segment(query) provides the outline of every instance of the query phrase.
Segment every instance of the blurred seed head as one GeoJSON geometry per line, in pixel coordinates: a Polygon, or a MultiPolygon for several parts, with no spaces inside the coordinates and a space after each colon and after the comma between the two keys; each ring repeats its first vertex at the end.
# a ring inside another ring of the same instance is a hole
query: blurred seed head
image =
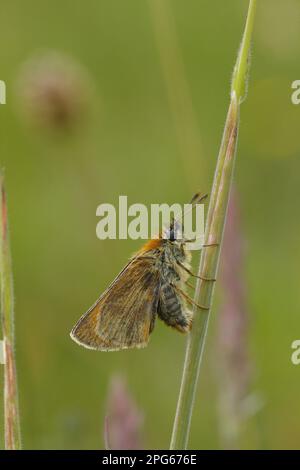
{"type": "Polygon", "coordinates": [[[83,118],[86,117],[91,88],[90,80],[84,67],[72,59],[57,52],[45,52],[34,57],[25,62],[22,67],[17,82],[17,92],[21,109],[25,118],[42,127],[50,129],[70,129],[76,124],[83,121],[83,118]]]}
{"type": "Polygon", "coordinates": [[[244,258],[244,241],[241,231],[240,215],[237,200],[236,192],[233,190],[230,198],[227,218],[224,236],[222,257],[220,273],[220,279],[222,284],[223,296],[223,300],[219,316],[218,333],[219,350],[221,350],[223,359],[226,363],[227,373],[230,373],[234,388],[235,398],[240,399],[247,393],[249,383],[251,376],[251,369],[248,357],[248,345],[249,325],[246,296],[246,289],[243,270],[244,258]]]}
{"type": "Polygon", "coordinates": [[[244,275],[244,240],[241,229],[240,212],[238,206],[238,198],[236,192],[233,188],[230,198],[224,236],[220,274],[223,298],[218,317],[217,343],[218,361],[217,375],[219,388],[219,413],[220,431],[223,447],[228,448],[239,448],[242,427],[246,419],[257,412],[261,406],[261,397],[251,392],[253,377],[253,369],[249,354],[249,318],[247,304],[246,286],[244,275]]]}
{"type": "Polygon", "coordinates": [[[126,382],[121,377],[117,376],[112,378],[109,388],[108,397],[107,410],[104,429],[104,433],[106,448],[117,450],[134,449],[141,449],[141,429],[143,422],[143,415],[137,406],[128,389],[126,382]]]}

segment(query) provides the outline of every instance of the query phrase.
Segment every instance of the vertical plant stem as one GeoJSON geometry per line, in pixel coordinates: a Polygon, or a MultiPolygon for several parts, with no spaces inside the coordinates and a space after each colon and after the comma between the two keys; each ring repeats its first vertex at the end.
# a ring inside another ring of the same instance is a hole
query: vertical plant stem
{"type": "Polygon", "coordinates": [[[6,196],[3,179],[3,175],[1,172],[0,177],[0,277],[1,299],[1,318],[4,348],[4,410],[5,448],[9,450],[17,449],[21,448],[18,401],[18,395],[14,349],[14,304],[11,261],[9,243],[7,213],[6,196]]]}
{"type": "MultiPolygon", "coordinates": [[[[231,91],[231,98],[222,140],[219,152],[207,217],[205,236],[205,245],[211,245],[203,248],[199,268],[199,276],[208,279],[215,279],[217,275],[222,239],[233,173],[239,121],[239,105],[245,96],[250,49],[256,3],[256,0],[250,0],[247,19],[244,34],[233,75],[231,91]]],[[[198,381],[202,356],[203,352],[211,307],[213,299],[214,282],[198,279],[195,291],[195,302],[208,308],[206,309],[194,309],[194,320],[192,330],[188,337],[183,373],[170,447],[172,449],[186,449],[188,442],[196,389],[198,381]]]]}

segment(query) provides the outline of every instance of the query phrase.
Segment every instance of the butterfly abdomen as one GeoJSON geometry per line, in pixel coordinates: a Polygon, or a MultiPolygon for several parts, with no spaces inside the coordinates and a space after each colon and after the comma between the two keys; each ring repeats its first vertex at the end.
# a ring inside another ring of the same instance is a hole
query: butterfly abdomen
{"type": "Polygon", "coordinates": [[[185,304],[179,296],[174,287],[168,283],[164,283],[161,287],[159,302],[158,307],[158,315],[167,325],[172,327],[182,332],[190,331],[191,323],[191,314],[186,308],[185,304]]]}

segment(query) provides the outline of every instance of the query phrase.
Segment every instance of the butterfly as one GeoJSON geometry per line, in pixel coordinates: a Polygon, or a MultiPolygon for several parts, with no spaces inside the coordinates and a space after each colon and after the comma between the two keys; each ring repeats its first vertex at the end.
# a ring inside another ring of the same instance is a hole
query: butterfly
{"type": "MultiPolygon", "coordinates": [[[[191,253],[188,249],[188,243],[195,240],[189,240],[182,238],[183,226],[178,220],[173,219],[169,227],[156,239],[151,239],[135,254],[131,258],[128,263],[90,309],[78,320],[71,332],[71,338],[79,344],[87,348],[103,351],[114,351],[130,348],[141,348],[147,345],[157,317],[167,324],[180,332],[185,333],[191,330],[193,315],[187,304],[195,305],[200,308],[205,309],[209,308],[195,304],[185,291],[189,276],[200,277],[190,271],[191,253]]],[[[196,194],[190,202],[193,206],[203,200],[207,195],[196,194]]]]}

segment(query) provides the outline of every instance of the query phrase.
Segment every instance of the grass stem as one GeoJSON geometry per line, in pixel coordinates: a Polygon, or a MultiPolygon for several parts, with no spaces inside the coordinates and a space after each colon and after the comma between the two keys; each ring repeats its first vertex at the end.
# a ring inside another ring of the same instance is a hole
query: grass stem
{"type": "Polygon", "coordinates": [[[4,348],[4,418],[5,440],[5,448],[8,450],[14,450],[21,449],[21,443],[19,417],[18,396],[15,359],[14,350],[14,302],[11,261],[9,243],[7,213],[6,196],[3,179],[3,175],[1,172],[0,177],[0,277],[1,299],[1,319],[4,348]]]}
{"type": "Polygon", "coordinates": [[[206,223],[205,238],[205,246],[202,251],[199,268],[199,275],[202,279],[197,281],[194,298],[196,303],[209,307],[209,310],[194,310],[194,320],[192,330],[188,337],[183,373],[170,447],[172,449],[186,449],[188,444],[191,421],[200,369],[212,303],[215,283],[204,279],[214,279],[217,275],[221,246],[234,167],[239,121],[239,107],[245,96],[247,80],[250,49],[256,4],[256,0],[250,0],[247,19],[244,33],[233,75],[231,91],[231,98],[216,167],[206,223]]]}

